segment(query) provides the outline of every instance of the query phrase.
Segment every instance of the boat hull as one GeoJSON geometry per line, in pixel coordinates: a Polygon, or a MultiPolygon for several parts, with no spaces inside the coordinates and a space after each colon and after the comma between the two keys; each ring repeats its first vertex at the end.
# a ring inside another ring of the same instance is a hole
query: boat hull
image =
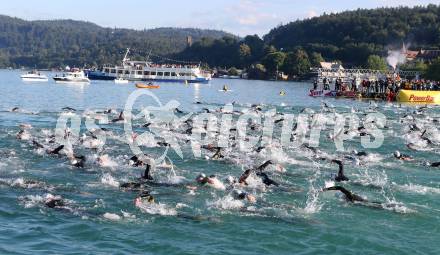
{"type": "Polygon", "coordinates": [[[21,77],[22,80],[28,82],[47,82],[48,80],[48,78],[47,77],[43,78],[45,77],[40,78],[28,77],[21,77]]]}
{"type": "MultiPolygon", "coordinates": [[[[135,77],[123,76],[123,78],[128,80],[131,81],[146,81],[165,82],[169,82],[190,83],[209,83],[211,79],[211,78],[198,77],[194,79],[171,78],[164,78],[160,76],[155,78],[135,77]]],[[[109,74],[104,72],[98,71],[85,71],[86,76],[90,79],[93,80],[115,80],[117,76],[111,76],[114,74],[109,74]]]]}
{"type": "Polygon", "coordinates": [[[87,71],[84,71],[86,76],[91,80],[115,80],[116,78],[117,77],[107,75],[107,74],[103,72],[97,71],[85,70],[87,71]]]}
{"type": "Polygon", "coordinates": [[[399,93],[396,98],[398,102],[411,103],[433,104],[440,104],[440,91],[429,91],[407,90],[400,90],[399,93]]]}
{"type": "Polygon", "coordinates": [[[69,79],[65,77],[55,77],[53,78],[56,83],[60,83],[75,84],[89,84],[90,82],[90,80],[86,78],[84,79],[69,79]]]}
{"type": "Polygon", "coordinates": [[[158,85],[151,85],[138,83],[135,85],[137,88],[152,89],[157,89],[161,87],[158,85]]]}

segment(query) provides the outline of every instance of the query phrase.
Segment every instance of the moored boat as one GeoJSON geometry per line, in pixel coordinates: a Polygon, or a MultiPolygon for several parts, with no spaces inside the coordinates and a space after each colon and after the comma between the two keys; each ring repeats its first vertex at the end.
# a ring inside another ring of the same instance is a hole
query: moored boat
{"type": "Polygon", "coordinates": [[[48,81],[48,77],[45,75],[40,74],[42,73],[35,71],[37,70],[33,70],[33,71],[27,73],[20,76],[23,81],[38,82],[46,82],[48,81]]]}
{"type": "Polygon", "coordinates": [[[134,85],[138,88],[154,89],[156,89],[160,88],[160,85],[150,84],[152,83],[146,84],[141,83],[137,83],[134,85]]]}
{"type": "Polygon", "coordinates": [[[116,78],[118,79],[114,79],[114,82],[117,84],[125,84],[129,83],[129,81],[125,79],[121,78],[116,78]]]}
{"type": "Polygon", "coordinates": [[[65,83],[84,84],[89,84],[90,82],[90,80],[85,76],[84,72],[77,69],[75,69],[71,72],[66,73],[61,76],[58,76],[58,75],[53,78],[54,79],[56,83],[65,83]]]}
{"type": "Polygon", "coordinates": [[[91,80],[107,80],[111,81],[117,79],[117,77],[116,76],[112,76],[106,73],[99,70],[93,69],[84,70],[84,71],[87,77],[91,80]]]}
{"type": "Polygon", "coordinates": [[[107,65],[102,68],[102,71],[86,71],[90,79],[95,79],[106,80],[120,78],[126,79],[132,81],[149,81],[172,82],[197,83],[208,83],[212,78],[210,72],[203,70],[199,64],[156,64],[149,61],[133,61],[128,58],[129,50],[128,48],[127,51],[122,61],[122,65],[110,66],[107,65]]]}

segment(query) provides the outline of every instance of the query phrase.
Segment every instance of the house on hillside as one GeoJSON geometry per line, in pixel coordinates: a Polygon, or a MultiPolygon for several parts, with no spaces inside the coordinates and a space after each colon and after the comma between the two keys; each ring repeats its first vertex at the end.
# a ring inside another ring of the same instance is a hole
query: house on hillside
{"type": "Polygon", "coordinates": [[[440,57],[440,50],[425,50],[421,49],[418,51],[405,50],[403,53],[405,56],[407,61],[412,62],[410,61],[419,60],[425,62],[429,62],[440,57]]]}
{"type": "Polygon", "coordinates": [[[420,50],[418,55],[417,56],[418,59],[425,61],[431,61],[440,57],[440,50],[420,50]]]}

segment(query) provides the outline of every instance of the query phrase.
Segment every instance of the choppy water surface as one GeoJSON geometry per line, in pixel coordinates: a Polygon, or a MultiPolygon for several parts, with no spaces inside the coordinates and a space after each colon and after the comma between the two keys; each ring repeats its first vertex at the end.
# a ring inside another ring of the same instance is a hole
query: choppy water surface
{"type": "MultiPolygon", "coordinates": [[[[63,107],[74,107],[83,121],[94,112],[112,108],[115,112],[107,115],[111,119],[117,117],[131,92],[135,91],[134,84],[118,85],[111,82],[93,81],[89,86],[61,85],[53,83],[22,83],[17,71],[0,71],[0,254],[40,254],[47,253],[80,254],[146,254],[289,254],[296,253],[319,254],[438,254],[440,250],[439,238],[440,194],[440,169],[426,166],[426,162],[438,162],[440,137],[437,128],[440,109],[432,106],[421,110],[414,106],[379,103],[371,105],[367,102],[345,100],[325,99],[328,107],[322,107],[322,100],[307,97],[309,84],[234,80],[215,80],[206,85],[161,84],[161,88],[153,91],[163,104],[176,99],[183,113],[213,111],[227,103],[235,102],[235,110],[245,112],[254,104],[262,104],[263,110],[276,109],[279,114],[306,112],[330,112],[326,115],[330,120],[335,112],[343,113],[355,111],[362,120],[364,113],[379,111],[387,116],[384,145],[377,149],[362,149],[359,136],[346,143],[346,152],[338,152],[330,138],[333,126],[329,125],[322,131],[318,155],[305,148],[286,148],[282,151],[275,145],[280,138],[275,131],[273,149],[264,149],[259,152],[243,153],[234,148],[224,151],[225,160],[211,160],[212,152],[204,151],[201,158],[194,158],[189,145],[182,142],[183,160],[172,149],[169,155],[175,166],[174,171],[158,168],[152,175],[162,183],[182,185],[154,186],[148,187],[156,200],[156,204],[138,208],[132,203],[138,192],[120,190],[119,185],[139,177],[143,169],[129,166],[128,159],[133,155],[124,140],[123,123],[100,125],[107,129],[106,142],[102,150],[89,149],[90,136],[85,137],[86,142],[74,146],[75,153],[87,156],[86,168],[74,168],[64,156],[48,156],[44,150],[57,147],[50,141],[63,107]],[[195,191],[187,188],[199,173],[214,174],[226,184],[225,177],[240,176],[244,169],[257,166],[269,158],[280,165],[269,167],[266,171],[271,178],[282,184],[280,188],[266,187],[254,177],[243,189],[256,196],[257,202],[253,204],[233,198],[229,190],[218,190],[207,187],[199,187],[195,191]],[[320,160],[317,156],[343,159],[347,176],[351,180],[340,185],[369,200],[383,202],[379,208],[348,203],[336,192],[319,192],[329,181],[338,168],[328,160],[320,160]],[[65,208],[51,209],[43,204],[51,196],[61,196],[66,202],[65,208]],[[391,155],[396,149],[412,156],[414,161],[399,161],[391,155]],[[25,140],[19,140],[15,137],[24,123],[32,125],[25,140]],[[353,149],[369,153],[366,157],[353,157],[353,149]],[[32,139],[42,143],[47,149],[39,149],[32,145],[32,139]],[[233,90],[227,93],[218,91],[226,84],[233,90]],[[106,155],[104,165],[98,163],[96,157],[106,155]],[[281,90],[286,91],[286,96],[278,96],[281,90]],[[282,166],[286,172],[276,171],[282,166]]],[[[147,146],[144,151],[151,155],[159,155],[164,148],[147,146]]],[[[144,97],[138,101],[138,107],[155,104],[151,98],[144,97]]],[[[144,130],[139,119],[134,128],[141,134],[144,130]]]]}

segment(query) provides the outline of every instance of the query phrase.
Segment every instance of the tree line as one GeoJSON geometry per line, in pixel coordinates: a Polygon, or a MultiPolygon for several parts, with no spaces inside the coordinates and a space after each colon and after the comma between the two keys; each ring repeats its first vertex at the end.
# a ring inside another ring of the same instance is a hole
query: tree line
{"type": "MultiPolygon", "coordinates": [[[[210,66],[247,68],[251,78],[273,78],[277,72],[283,72],[291,77],[301,77],[308,73],[310,66],[318,66],[320,61],[324,60],[343,63],[344,67],[380,69],[379,70],[387,69],[388,65],[385,59],[389,50],[402,48],[402,43],[410,44],[410,49],[417,50],[422,49],[438,49],[440,45],[440,7],[436,5],[429,5],[425,7],[415,7],[381,8],[369,10],[361,9],[333,14],[325,14],[321,16],[308,19],[295,21],[275,28],[262,38],[255,35],[247,36],[242,39],[228,37],[217,39],[203,39],[175,56],[205,62],[210,66]]],[[[429,63],[419,62],[405,65],[401,68],[421,70],[427,72],[429,63]]]]}
{"type": "MultiPolygon", "coordinates": [[[[240,38],[221,31],[209,30],[165,28],[140,31],[127,29],[102,28],[92,23],[68,20],[50,21],[35,21],[31,22],[0,15],[0,66],[55,67],[65,65],[81,66],[85,64],[92,66],[100,66],[107,63],[115,64],[119,62],[126,47],[137,49],[131,54],[132,58],[145,59],[149,52],[175,59],[199,62],[210,68],[233,69],[246,69],[250,78],[263,79],[270,79],[281,73],[287,74],[290,78],[303,77],[309,73],[310,67],[318,66],[321,61],[341,62],[346,67],[381,69],[388,68],[385,58],[389,49],[399,49],[404,41],[412,50],[427,49],[438,49],[440,45],[440,7],[436,5],[429,5],[425,7],[409,7],[366,9],[327,14],[304,20],[299,20],[274,28],[266,35],[261,38],[257,35],[250,35],[240,38]],[[193,40],[192,46],[187,46],[186,36],[191,36],[193,40]]],[[[421,70],[426,73],[431,72],[433,63],[416,61],[401,68],[421,70]]]]}
{"type": "Polygon", "coordinates": [[[134,59],[145,59],[150,52],[160,55],[169,55],[181,51],[187,47],[187,36],[191,37],[192,41],[199,41],[202,37],[213,38],[220,38],[229,34],[222,31],[187,28],[161,28],[145,30],[139,30],[112,28],[104,28],[89,22],[66,20],[38,21],[29,21],[0,15],[0,67],[12,67],[16,68],[23,67],[54,68],[68,65],[77,67],[90,66],[101,66],[105,64],[115,64],[120,62],[127,47],[132,49],[130,57],[134,59]]]}

